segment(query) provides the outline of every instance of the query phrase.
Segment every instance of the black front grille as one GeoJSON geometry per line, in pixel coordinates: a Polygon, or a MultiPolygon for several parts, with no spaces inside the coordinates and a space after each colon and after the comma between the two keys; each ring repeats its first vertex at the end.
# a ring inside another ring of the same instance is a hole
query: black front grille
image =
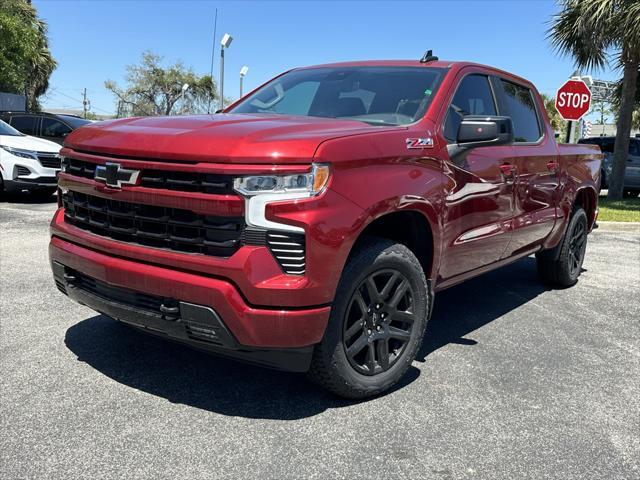
{"type": "MultiPolygon", "coordinates": [[[[212,174],[200,172],[192,172],[146,169],[141,169],[140,179],[138,185],[143,187],[150,188],[224,195],[236,194],[233,189],[233,177],[228,175],[212,174]]],[[[64,172],[76,176],[93,179],[95,175],[96,164],[82,160],[66,157],[63,162],[64,172]]],[[[129,165],[130,170],[136,168],[129,165]]]]}
{"type": "Polygon", "coordinates": [[[276,231],[270,231],[266,233],[267,245],[285,273],[293,275],[304,275],[306,267],[305,254],[305,238],[304,234],[300,234],[276,231]]]}
{"type": "Polygon", "coordinates": [[[139,185],[143,187],[164,189],[213,194],[233,194],[233,179],[231,176],[214,174],[169,171],[161,170],[147,170],[142,171],[139,185]]]}
{"type": "Polygon", "coordinates": [[[65,221],[78,227],[99,235],[126,242],[184,252],[226,257],[231,256],[240,246],[244,221],[244,217],[227,217],[202,215],[186,210],[126,202],[70,191],[63,195],[62,199],[65,210],[65,221]]]}
{"type": "Polygon", "coordinates": [[[37,154],[39,162],[43,167],[48,168],[61,169],[61,159],[58,155],[54,154],[37,154]]]}
{"type": "Polygon", "coordinates": [[[95,175],[96,164],[66,157],[64,157],[62,161],[62,171],[71,175],[84,178],[93,179],[95,175]]]}

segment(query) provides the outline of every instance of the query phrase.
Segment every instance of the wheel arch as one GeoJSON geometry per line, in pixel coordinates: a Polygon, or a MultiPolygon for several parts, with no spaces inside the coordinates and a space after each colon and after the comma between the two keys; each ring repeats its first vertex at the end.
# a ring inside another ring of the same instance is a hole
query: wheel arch
{"type": "Polygon", "coordinates": [[[387,208],[370,215],[359,232],[349,252],[349,257],[367,237],[374,236],[391,240],[402,244],[411,250],[418,259],[428,279],[432,279],[438,266],[440,237],[434,223],[437,218],[435,211],[428,203],[403,204],[400,200],[391,208],[386,201],[387,208]]]}
{"type": "Polygon", "coordinates": [[[595,188],[588,186],[583,186],[577,190],[574,198],[573,209],[577,207],[582,207],[587,214],[588,226],[589,231],[592,229],[596,219],[597,206],[598,202],[598,194],[595,188]]]}

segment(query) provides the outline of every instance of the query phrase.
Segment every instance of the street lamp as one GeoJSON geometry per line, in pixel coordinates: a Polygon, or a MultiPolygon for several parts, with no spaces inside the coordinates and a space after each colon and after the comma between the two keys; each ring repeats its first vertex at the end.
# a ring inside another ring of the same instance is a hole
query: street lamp
{"type": "Polygon", "coordinates": [[[221,53],[220,76],[220,110],[224,109],[224,55],[225,49],[229,47],[233,39],[228,33],[225,33],[221,41],[221,53]]]}
{"type": "Polygon", "coordinates": [[[181,88],[181,114],[184,114],[184,95],[187,90],[188,90],[189,86],[189,84],[185,83],[181,88]]]}
{"type": "Polygon", "coordinates": [[[243,80],[246,75],[247,74],[249,69],[248,66],[243,66],[240,70],[240,98],[242,98],[243,94],[243,80]]]}

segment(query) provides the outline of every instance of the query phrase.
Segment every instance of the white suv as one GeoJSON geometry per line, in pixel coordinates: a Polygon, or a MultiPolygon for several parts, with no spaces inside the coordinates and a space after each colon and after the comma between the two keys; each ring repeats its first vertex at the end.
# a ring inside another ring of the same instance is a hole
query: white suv
{"type": "Polygon", "coordinates": [[[55,192],[57,185],[57,174],[60,170],[61,160],[58,154],[62,146],[50,141],[25,135],[4,122],[0,120],[0,192],[18,192],[26,189],[37,194],[49,196],[55,192]]]}

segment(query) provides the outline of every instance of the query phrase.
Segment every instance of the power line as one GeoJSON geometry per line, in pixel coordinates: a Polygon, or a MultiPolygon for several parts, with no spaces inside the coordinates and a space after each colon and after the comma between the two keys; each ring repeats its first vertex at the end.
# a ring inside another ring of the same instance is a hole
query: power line
{"type": "MultiPolygon", "coordinates": [[[[83,100],[71,96],[59,91],[60,90],[56,87],[55,87],[52,92],[52,93],[56,95],[60,95],[76,102],[80,104],[83,104],[83,100]]],[[[96,110],[106,114],[111,115],[114,113],[112,112],[102,108],[96,107],[95,105],[91,105],[92,110],[96,110]]]]}

